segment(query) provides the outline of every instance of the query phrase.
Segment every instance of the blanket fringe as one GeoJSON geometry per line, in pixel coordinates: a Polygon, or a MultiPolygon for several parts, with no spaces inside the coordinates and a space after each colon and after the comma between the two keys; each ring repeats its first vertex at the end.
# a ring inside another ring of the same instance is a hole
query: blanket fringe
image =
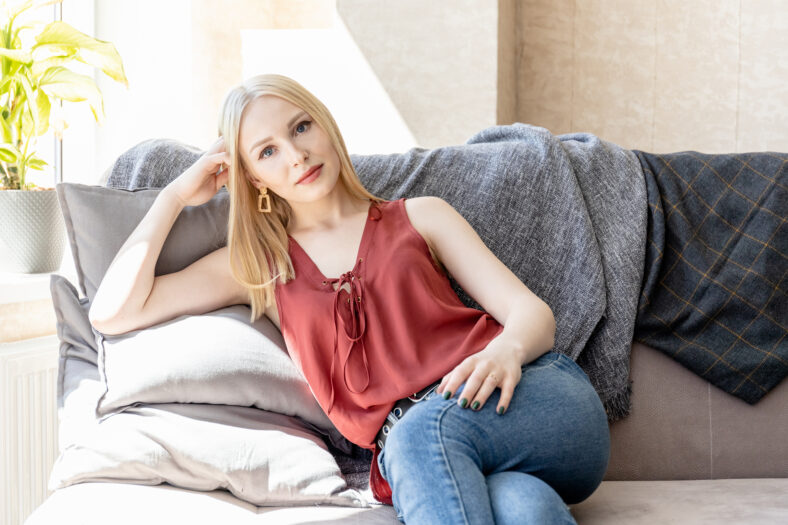
{"type": "Polygon", "coordinates": [[[632,381],[628,379],[626,384],[626,388],[621,392],[616,392],[603,401],[603,405],[608,418],[609,423],[615,422],[628,416],[631,408],[632,381]]]}

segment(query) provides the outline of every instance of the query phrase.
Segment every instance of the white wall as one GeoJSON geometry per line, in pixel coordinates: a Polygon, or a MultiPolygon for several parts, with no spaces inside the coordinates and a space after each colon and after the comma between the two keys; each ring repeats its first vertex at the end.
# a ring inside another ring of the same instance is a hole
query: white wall
{"type": "MultiPolygon", "coordinates": [[[[212,112],[196,106],[193,98],[194,86],[201,80],[193,75],[193,61],[200,58],[192,55],[191,1],[187,0],[136,0],[132,1],[95,0],[96,14],[96,38],[113,42],[121,56],[129,83],[129,89],[103,75],[99,77],[97,83],[104,95],[107,123],[97,130],[95,144],[96,169],[91,175],[96,180],[112,163],[117,156],[139,142],[152,138],[172,138],[200,147],[207,147],[207,138],[195,132],[199,120],[214,118],[212,112]]],[[[69,178],[77,175],[72,169],[76,167],[65,162],[69,178]]]]}

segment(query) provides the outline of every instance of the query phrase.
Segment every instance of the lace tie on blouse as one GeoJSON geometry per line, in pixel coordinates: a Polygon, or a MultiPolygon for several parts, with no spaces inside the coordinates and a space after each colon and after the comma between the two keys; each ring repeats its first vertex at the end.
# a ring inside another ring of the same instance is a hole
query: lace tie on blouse
{"type": "Polygon", "coordinates": [[[337,338],[338,326],[337,319],[338,317],[343,327],[343,331],[349,343],[347,355],[342,365],[344,383],[350,392],[357,393],[364,392],[369,385],[370,379],[369,366],[363,337],[366,329],[366,318],[364,306],[363,287],[361,280],[357,275],[359,266],[364,259],[360,258],[353,270],[342,274],[340,278],[327,280],[332,285],[338,283],[334,299],[334,338],[332,364],[330,373],[331,395],[327,412],[332,411],[335,395],[333,383],[335,364],[338,353],[339,342],[337,338]],[[347,365],[352,353],[356,348],[360,343],[366,380],[363,387],[357,390],[353,388],[347,378],[347,365]],[[348,296],[345,299],[349,312],[349,323],[346,323],[339,310],[342,305],[343,294],[348,296]],[[345,283],[349,284],[350,290],[349,294],[343,288],[345,283]]]}

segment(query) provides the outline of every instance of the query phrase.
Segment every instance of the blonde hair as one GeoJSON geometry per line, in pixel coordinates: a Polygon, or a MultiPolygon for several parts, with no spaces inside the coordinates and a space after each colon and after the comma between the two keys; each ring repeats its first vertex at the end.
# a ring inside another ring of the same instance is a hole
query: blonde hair
{"type": "Polygon", "coordinates": [[[219,120],[219,135],[225,138],[225,147],[231,158],[227,186],[230,198],[227,244],[229,248],[231,275],[248,290],[251,304],[251,322],[256,321],[275,300],[274,289],[276,278],[281,285],[296,277],[288,251],[287,227],[292,220],[292,211],[287,201],[274,193],[268,192],[271,210],[269,214],[259,212],[257,206],[257,190],[244,175],[238,141],[243,113],[250,102],[263,95],[274,95],[292,103],[308,113],[316,124],[327,134],[340,160],[339,182],[343,184],[350,195],[362,200],[383,201],[366,190],[360,181],[352,164],[341,134],[331,114],[322,102],[295,80],[279,74],[263,74],[248,79],[228,92],[223,102],[219,120]]]}

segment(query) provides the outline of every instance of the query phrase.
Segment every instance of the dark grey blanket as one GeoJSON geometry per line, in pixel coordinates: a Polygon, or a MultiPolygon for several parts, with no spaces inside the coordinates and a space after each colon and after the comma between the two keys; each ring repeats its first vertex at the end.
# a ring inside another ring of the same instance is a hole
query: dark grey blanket
{"type": "MultiPolygon", "coordinates": [[[[437,195],[452,204],[471,224],[486,244],[529,288],[552,307],[557,326],[554,350],[568,355],[582,367],[596,389],[612,422],[627,415],[630,407],[629,356],[643,269],[647,218],[646,190],[641,167],[634,153],[585,132],[556,136],[545,129],[520,123],[487,128],[470,138],[466,144],[432,149],[414,148],[404,153],[350,156],[362,182],[370,192],[387,200],[424,195],[437,195]]],[[[106,186],[129,189],[164,186],[194,162],[201,151],[170,140],[151,140],[139,144],[120,156],[107,175],[106,186]]],[[[451,278],[454,289],[465,304],[478,309],[483,308],[451,278]]]]}
{"type": "Polygon", "coordinates": [[[772,152],[725,154],[707,154],[691,151],[658,155],[635,150],[644,171],[649,205],[648,242],[644,282],[639,304],[634,339],[662,351],[719,388],[751,404],[757,402],[788,375],[788,154],[772,152]]]}

